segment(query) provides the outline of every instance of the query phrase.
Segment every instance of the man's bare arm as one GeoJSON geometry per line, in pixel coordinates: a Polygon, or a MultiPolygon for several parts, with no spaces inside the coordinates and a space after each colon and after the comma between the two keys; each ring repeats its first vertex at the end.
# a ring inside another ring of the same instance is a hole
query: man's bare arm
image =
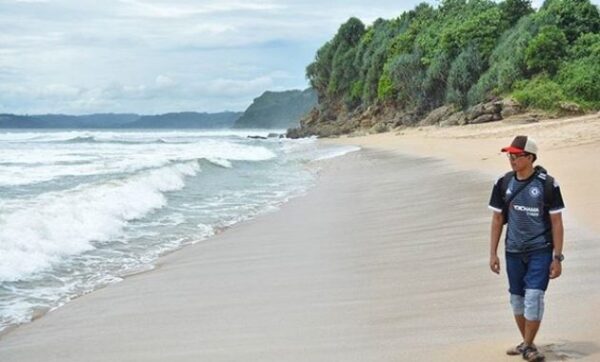
{"type": "MultiPolygon", "coordinates": [[[[564,237],[564,230],[562,218],[562,213],[558,212],[560,213],[550,214],[550,217],[552,229],[554,255],[561,255],[563,251],[564,237]]],[[[553,259],[550,270],[550,278],[552,279],[556,278],[560,276],[562,272],[562,266],[560,261],[553,259]]]]}
{"type": "Polygon", "coordinates": [[[499,259],[497,255],[497,251],[503,227],[504,222],[503,213],[494,211],[492,217],[491,227],[490,244],[490,268],[494,273],[499,274],[500,270],[500,263],[499,259]]]}

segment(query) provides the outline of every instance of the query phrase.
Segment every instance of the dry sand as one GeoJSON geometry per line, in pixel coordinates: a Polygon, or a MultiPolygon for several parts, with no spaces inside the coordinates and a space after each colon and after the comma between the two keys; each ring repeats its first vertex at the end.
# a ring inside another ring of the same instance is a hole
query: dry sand
{"type": "Polygon", "coordinates": [[[577,217],[567,217],[564,276],[552,282],[547,299],[547,313],[538,340],[551,361],[571,358],[586,361],[600,361],[600,298],[598,265],[600,246],[598,235],[575,222],[598,211],[598,190],[593,187],[598,179],[598,119],[593,117],[575,121],[557,121],[524,127],[490,125],[439,130],[434,128],[333,141],[365,145],[365,150],[324,162],[316,187],[307,194],[284,205],[281,210],[234,227],[213,238],[162,258],[157,268],[82,297],[33,322],[8,333],[0,338],[0,361],[432,361],[517,361],[504,355],[504,349],[518,341],[508,305],[505,276],[498,277],[488,270],[488,234],[490,214],[486,207],[493,178],[505,171],[506,161],[497,151],[518,132],[535,136],[540,140],[541,160],[561,182],[568,207],[577,217]],[[583,126],[579,139],[574,133],[583,126]]]}

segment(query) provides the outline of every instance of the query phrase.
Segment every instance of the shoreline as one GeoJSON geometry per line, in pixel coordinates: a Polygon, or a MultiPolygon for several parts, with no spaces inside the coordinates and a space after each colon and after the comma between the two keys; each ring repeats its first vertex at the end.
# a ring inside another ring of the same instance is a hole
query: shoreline
{"type": "MultiPolygon", "coordinates": [[[[278,211],[231,228],[211,239],[165,256],[152,272],[137,275],[77,299],[40,319],[20,327],[0,340],[0,357],[3,361],[70,360],[80,360],[82,354],[88,360],[199,360],[224,361],[244,359],[261,361],[308,360],[392,361],[417,355],[428,356],[427,350],[466,338],[474,338],[482,327],[478,326],[462,335],[449,334],[446,326],[454,323],[455,314],[467,315],[462,303],[481,309],[484,301],[470,301],[464,297],[465,280],[453,291],[442,277],[449,272],[447,260],[479,269],[486,261],[479,258],[469,261],[468,245],[450,249],[438,247],[447,242],[445,227],[426,228],[425,218],[433,210],[425,204],[407,211],[390,193],[406,195],[406,202],[416,205],[425,199],[448,204],[463,203],[465,211],[476,218],[464,225],[461,215],[439,215],[439,221],[448,219],[456,233],[455,242],[466,237],[476,240],[485,221],[469,206],[478,203],[476,195],[445,200],[442,180],[432,178],[423,193],[410,192],[421,183],[422,175],[433,172],[459,180],[467,174],[441,167],[439,162],[392,155],[386,152],[360,151],[326,162],[315,187],[306,196],[291,200],[278,211]],[[433,254],[434,262],[426,273],[420,269],[423,256],[433,254]],[[396,173],[398,167],[414,170],[406,174],[396,173]],[[423,322],[432,326],[431,330],[423,329],[423,322]],[[446,317],[448,307],[456,312],[446,317]]],[[[472,181],[474,187],[484,189],[486,184],[478,177],[472,181]]],[[[483,285],[488,275],[479,273],[475,278],[478,285],[483,285]]],[[[452,273],[465,273],[461,266],[452,273]]]]}
{"type": "MultiPolygon", "coordinates": [[[[161,257],[152,270],[134,275],[83,296],[33,322],[21,326],[0,338],[0,357],[3,361],[72,360],[159,360],[168,359],[226,361],[234,360],[389,361],[417,359],[510,361],[503,350],[514,343],[516,335],[506,298],[505,280],[492,275],[487,268],[489,213],[486,207],[495,169],[474,173],[476,167],[459,167],[461,159],[449,160],[438,156],[459,145],[479,146],[488,153],[497,148],[488,138],[460,138],[444,142],[436,130],[414,130],[399,136],[388,134],[323,141],[363,145],[363,150],[325,161],[315,186],[304,196],[289,200],[278,210],[232,227],[211,238],[161,257]],[[409,139],[402,145],[414,153],[399,148],[396,141],[409,139]],[[431,144],[423,141],[423,132],[429,136],[431,144]]],[[[576,224],[567,224],[568,265],[563,276],[550,289],[548,317],[540,333],[540,343],[550,360],[573,358],[593,361],[600,351],[600,323],[594,312],[600,301],[599,291],[588,289],[600,281],[593,268],[600,253],[597,236],[581,230],[576,224]],[[572,295],[578,295],[578,302],[573,304],[572,295]]],[[[482,164],[497,164],[474,152],[467,152],[466,166],[479,156],[482,164]]],[[[498,156],[498,166],[505,166],[505,159],[498,156]]],[[[569,211],[572,203],[565,197],[569,211]]],[[[511,142],[501,137],[498,142],[511,142]]]]}

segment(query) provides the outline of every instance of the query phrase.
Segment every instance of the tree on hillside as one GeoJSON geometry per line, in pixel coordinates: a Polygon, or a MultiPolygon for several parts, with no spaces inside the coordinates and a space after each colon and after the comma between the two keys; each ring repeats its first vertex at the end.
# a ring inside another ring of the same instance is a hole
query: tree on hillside
{"type": "Polygon", "coordinates": [[[596,33],[600,32],[600,16],[598,8],[588,0],[546,0],[541,9],[541,15],[546,18],[564,32],[569,43],[574,42],[581,34],[590,33],[596,33]]]}
{"type": "Polygon", "coordinates": [[[325,96],[328,87],[331,70],[331,66],[333,54],[331,50],[332,47],[331,42],[327,42],[316,52],[315,61],[308,65],[306,69],[306,76],[309,80],[311,87],[315,89],[319,95],[319,97],[325,96]]]}
{"type": "Polygon", "coordinates": [[[447,86],[447,81],[451,65],[451,60],[448,54],[442,51],[440,51],[435,55],[426,71],[423,83],[423,89],[424,95],[423,104],[420,105],[420,108],[429,109],[437,108],[443,104],[447,86]]]}
{"type": "Polygon", "coordinates": [[[567,44],[567,39],[564,33],[556,26],[547,26],[542,28],[538,35],[532,39],[525,51],[525,57],[528,69],[533,74],[545,72],[553,76],[557,71],[563,57],[566,53],[567,44]]]}
{"type": "Polygon", "coordinates": [[[558,79],[566,95],[578,101],[585,103],[590,103],[593,108],[600,106],[600,102],[599,98],[600,92],[600,57],[589,56],[566,64],[560,71],[558,75],[558,79]]]}
{"type": "Polygon", "coordinates": [[[594,108],[600,106],[600,34],[589,33],[583,35],[578,38],[568,52],[569,61],[564,64],[559,71],[558,75],[558,79],[566,95],[579,101],[588,104],[594,108]]]}
{"type": "Polygon", "coordinates": [[[450,69],[446,94],[446,102],[454,104],[462,108],[466,107],[468,103],[467,98],[468,92],[471,88],[476,83],[484,69],[484,60],[476,47],[472,45],[464,49],[458,57],[453,62],[450,69]]]}
{"type": "Polygon", "coordinates": [[[508,22],[509,26],[513,26],[515,24],[524,16],[528,15],[534,12],[533,8],[531,6],[531,0],[506,0],[498,4],[503,18],[508,22]]]}
{"type": "Polygon", "coordinates": [[[386,71],[389,71],[389,76],[396,94],[396,101],[406,109],[412,109],[418,106],[422,95],[422,86],[424,78],[424,70],[421,61],[421,55],[418,51],[410,54],[401,54],[397,56],[388,63],[386,71]]]}
{"type": "Polygon", "coordinates": [[[351,17],[347,22],[341,25],[337,33],[334,38],[334,43],[348,47],[352,47],[358,44],[359,41],[365,31],[365,27],[361,20],[355,17],[351,17]]]}
{"type": "Polygon", "coordinates": [[[358,72],[353,63],[356,50],[356,46],[365,32],[365,28],[363,23],[359,19],[352,17],[346,23],[342,24],[332,42],[332,46],[335,50],[332,60],[331,69],[331,76],[328,86],[328,94],[335,96],[339,96],[343,95],[349,91],[352,85],[353,81],[357,76],[358,72]]]}
{"type": "Polygon", "coordinates": [[[441,47],[449,54],[457,54],[468,45],[475,45],[484,56],[489,56],[494,48],[498,37],[506,29],[506,24],[502,22],[502,18],[500,10],[494,6],[477,13],[471,14],[464,19],[457,18],[458,23],[453,26],[446,27],[441,35],[441,47]]]}
{"type": "Polygon", "coordinates": [[[389,21],[378,19],[367,32],[358,46],[357,55],[355,59],[355,65],[359,68],[362,96],[361,94],[362,102],[367,104],[376,101],[379,95],[379,87],[386,63],[394,51],[394,40],[400,34],[406,31],[409,25],[411,17],[410,13],[405,13],[398,18],[389,21]]]}
{"type": "Polygon", "coordinates": [[[600,33],[587,33],[580,36],[574,44],[569,48],[568,52],[570,59],[579,59],[591,56],[597,57],[600,61],[600,33]]]}
{"type": "Polygon", "coordinates": [[[353,17],[345,23],[341,25],[337,33],[333,39],[318,50],[314,62],[309,65],[306,70],[308,78],[312,87],[315,88],[320,96],[327,94],[333,96],[340,96],[350,91],[353,82],[358,75],[358,71],[353,65],[356,50],[356,46],[365,32],[364,24],[358,19],[353,17]]]}
{"type": "Polygon", "coordinates": [[[517,24],[505,32],[500,39],[496,47],[489,58],[489,68],[482,76],[477,83],[469,92],[469,104],[474,104],[484,101],[491,95],[497,95],[511,91],[514,83],[524,78],[528,73],[527,64],[525,58],[525,51],[538,31],[538,26],[531,15],[520,18],[517,24]]]}

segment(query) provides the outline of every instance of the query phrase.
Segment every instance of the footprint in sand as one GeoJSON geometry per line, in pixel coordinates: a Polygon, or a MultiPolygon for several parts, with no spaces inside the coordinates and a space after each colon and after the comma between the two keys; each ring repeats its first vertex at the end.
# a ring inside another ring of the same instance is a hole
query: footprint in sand
{"type": "Polygon", "coordinates": [[[542,347],[542,348],[546,354],[547,361],[555,361],[574,360],[583,358],[588,356],[591,354],[588,352],[597,352],[598,348],[595,344],[588,342],[567,342],[563,343],[559,343],[549,344],[542,347]],[[589,353],[584,353],[580,351],[586,351],[589,353]]]}

